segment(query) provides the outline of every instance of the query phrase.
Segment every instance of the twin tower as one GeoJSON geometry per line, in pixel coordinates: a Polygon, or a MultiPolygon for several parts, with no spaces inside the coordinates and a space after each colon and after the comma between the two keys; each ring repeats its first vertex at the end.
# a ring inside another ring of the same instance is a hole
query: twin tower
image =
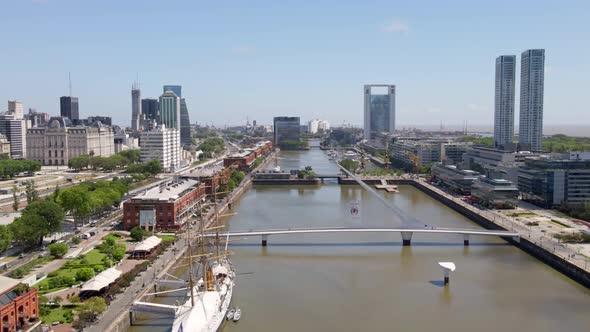
{"type": "MultiPolygon", "coordinates": [[[[521,55],[520,103],[519,140],[519,146],[527,147],[532,151],[542,151],[543,108],[545,49],[531,49],[524,51],[521,55]]],[[[516,55],[503,55],[496,58],[495,88],[494,145],[499,148],[507,148],[513,145],[514,129],[515,87],[516,55]]]]}

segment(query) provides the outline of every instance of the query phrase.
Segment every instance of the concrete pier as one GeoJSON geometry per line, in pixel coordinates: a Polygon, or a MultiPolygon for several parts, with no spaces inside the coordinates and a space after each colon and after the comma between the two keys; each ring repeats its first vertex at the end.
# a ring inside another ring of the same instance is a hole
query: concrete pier
{"type": "Polygon", "coordinates": [[[464,246],[469,246],[469,234],[464,234],[464,246]]]}

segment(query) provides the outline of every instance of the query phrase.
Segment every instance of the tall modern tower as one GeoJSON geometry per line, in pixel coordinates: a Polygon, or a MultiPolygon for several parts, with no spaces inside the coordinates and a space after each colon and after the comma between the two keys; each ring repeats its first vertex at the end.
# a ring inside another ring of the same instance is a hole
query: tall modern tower
{"type": "Polygon", "coordinates": [[[159,102],[157,99],[151,99],[147,98],[141,100],[141,104],[142,114],[144,114],[146,118],[146,119],[153,120],[160,123],[159,102]]]}
{"type": "Polygon", "coordinates": [[[131,93],[132,99],[132,112],[131,127],[133,131],[141,131],[142,127],[142,111],[141,92],[138,84],[134,83],[132,87],[131,93]]]}
{"type": "Polygon", "coordinates": [[[180,99],[175,93],[170,90],[168,90],[160,96],[159,100],[160,108],[160,115],[161,123],[165,125],[167,129],[168,128],[181,129],[180,117],[180,99]]]}
{"type": "Polygon", "coordinates": [[[504,55],[496,58],[495,77],[495,103],[494,126],[494,144],[496,147],[505,146],[512,144],[514,133],[514,115],[515,93],[515,80],[516,56],[512,55],[504,55]]]}
{"type": "Polygon", "coordinates": [[[61,96],[60,99],[60,116],[69,118],[72,122],[76,123],[79,119],[79,101],[77,97],[67,96],[61,96]]]}
{"type": "Polygon", "coordinates": [[[364,85],[364,136],[367,140],[375,138],[379,134],[384,132],[392,134],[394,133],[395,125],[395,85],[364,85]],[[372,88],[386,88],[386,94],[372,94],[372,88]]]}
{"type": "Polygon", "coordinates": [[[531,150],[536,151],[542,151],[543,113],[544,87],[544,73],[545,53],[545,49],[531,49],[524,51],[521,55],[521,74],[520,97],[519,143],[524,144],[530,144],[531,150]]]}
{"type": "Polygon", "coordinates": [[[181,146],[189,146],[192,142],[191,134],[190,119],[186,102],[185,98],[180,98],[180,124],[181,146]]]}
{"type": "Polygon", "coordinates": [[[180,98],[182,98],[182,86],[178,85],[164,85],[163,88],[163,93],[166,93],[167,91],[171,91],[175,94],[180,98]]]}

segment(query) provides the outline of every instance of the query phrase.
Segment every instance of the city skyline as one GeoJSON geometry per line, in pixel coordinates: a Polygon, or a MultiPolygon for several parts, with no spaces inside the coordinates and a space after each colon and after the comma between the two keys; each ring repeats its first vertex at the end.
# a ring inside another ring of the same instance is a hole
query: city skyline
{"type": "MultiPolygon", "coordinates": [[[[362,127],[363,99],[357,92],[361,86],[375,82],[393,82],[398,88],[397,127],[412,124],[436,125],[441,122],[458,125],[466,121],[472,125],[492,124],[494,119],[494,59],[500,54],[515,54],[529,48],[545,48],[549,55],[546,66],[545,124],[576,124],[585,112],[583,87],[588,85],[588,64],[569,60],[572,53],[578,54],[577,59],[587,58],[590,52],[584,41],[583,15],[589,5],[567,6],[549,3],[537,7],[524,2],[512,5],[508,16],[502,6],[457,1],[427,6],[382,2],[374,3],[382,9],[377,13],[371,5],[324,3],[308,17],[312,4],[285,5],[284,9],[263,5],[237,5],[228,9],[216,4],[194,4],[186,2],[171,9],[179,18],[179,33],[171,35],[152,19],[160,13],[159,2],[145,1],[140,8],[124,3],[113,12],[115,1],[81,4],[69,1],[12,2],[5,5],[7,12],[20,12],[19,16],[5,16],[1,22],[9,31],[23,15],[36,23],[18,27],[9,37],[16,51],[0,55],[2,72],[13,79],[0,82],[0,100],[19,100],[28,108],[59,115],[58,97],[68,95],[68,72],[72,73],[72,95],[80,97],[80,118],[98,114],[113,116],[114,124],[130,126],[128,88],[138,76],[142,86],[142,95],[155,98],[161,94],[160,87],[170,81],[185,87],[184,97],[191,101],[190,116],[202,123],[220,126],[244,124],[247,117],[269,125],[276,113],[297,115],[303,119],[324,118],[336,126],[345,122],[362,127]],[[167,41],[168,48],[147,51],[146,35],[153,41],[167,41]],[[56,15],[66,15],[72,19],[56,25],[47,21],[56,15]],[[192,46],[176,42],[185,39],[191,33],[199,42],[192,46]],[[69,34],[78,42],[65,45],[59,41],[63,34],[69,34]],[[160,61],[171,54],[175,54],[175,61],[160,61]],[[225,90],[240,86],[230,96],[225,90]],[[548,19],[559,24],[549,25],[543,23],[548,19]],[[105,18],[111,22],[107,28],[102,24],[105,18]],[[506,24],[498,26],[498,19],[505,20],[506,24]]],[[[516,99],[515,114],[518,118],[519,103],[516,99]]],[[[515,92],[519,93],[519,76],[515,92]]],[[[6,111],[4,101],[0,109],[6,111]]]]}

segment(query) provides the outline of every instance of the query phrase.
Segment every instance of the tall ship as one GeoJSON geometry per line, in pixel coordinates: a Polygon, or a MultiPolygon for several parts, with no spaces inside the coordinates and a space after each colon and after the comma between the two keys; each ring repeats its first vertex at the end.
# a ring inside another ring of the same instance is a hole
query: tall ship
{"type": "Polygon", "coordinates": [[[204,229],[202,221],[200,229],[196,234],[198,252],[193,255],[193,251],[190,222],[187,227],[187,248],[185,256],[188,262],[188,280],[178,279],[155,280],[155,285],[179,288],[153,293],[145,295],[154,295],[187,290],[185,304],[170,305],[139,301],[135,301],[132,307],[132,311],[174,315],[174,319],[171,332],[214,332],[219,330],[226,319],[232,298],[235,282],[236,273],[228,257],[227,245],[229,241],[225,241],[225,248],[223,253],[220,252],[220,245],[218,219],[218,214],[216,210],[216,227],[204,229]],[[217,230],[213,245],[209,244],[204,232],[213,229],[217,230]],[[194,262],[197,258],[199,263],[194,262]]]}

